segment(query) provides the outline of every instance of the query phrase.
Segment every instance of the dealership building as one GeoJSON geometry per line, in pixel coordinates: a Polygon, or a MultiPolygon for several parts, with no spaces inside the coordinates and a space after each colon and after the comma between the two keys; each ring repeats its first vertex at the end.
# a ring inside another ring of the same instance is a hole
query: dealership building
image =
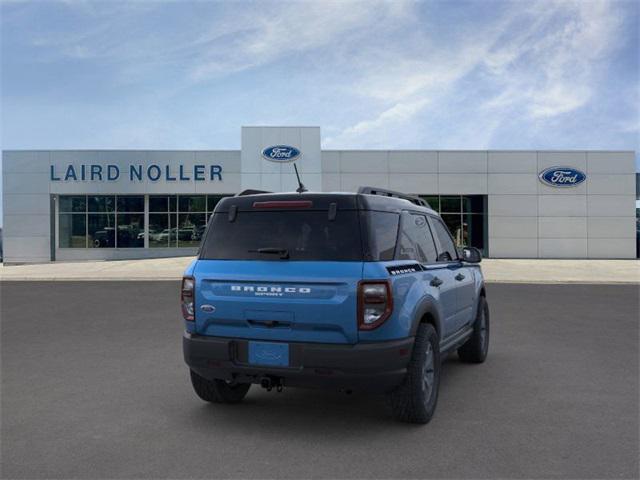
{"type": "Polygon", "coordinates": [[[246,190],[293,191],[298,187],[292,162],[287,157],[293,152],[302,180],[310,191],[356,191],[361,186],[372,186],[421,196],[441,214],[458,243],[478,247],[492,258],[636,258],[636,193],[635,152],[629,151],[499,151],[373,150],[322,150],[320,127],[242,127],[240,150],[36,150],[3,152],[3,246],[5,263],[123,259],[193,255],[196,251],[207,220],[220,198],[246,190]]]}

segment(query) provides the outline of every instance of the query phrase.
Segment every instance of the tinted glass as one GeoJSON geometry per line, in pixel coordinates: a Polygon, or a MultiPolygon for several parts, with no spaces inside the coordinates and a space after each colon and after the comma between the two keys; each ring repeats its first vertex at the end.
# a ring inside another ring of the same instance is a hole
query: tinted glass
{"type": "Polygon", "coordinates": [[[210,214],[214,211],[215,207],[219,202],[221,199],[230,195],[208,195],[207,198],[207,210],[210,214]]]}
{"type": "Polygon", "coordinates": [[[82,214],[59,214],[59,244],[60,248],[86,248],[86,216],[83,212],[82,214]]]}
{"type": "Polygon", "coordinates": [[[199,244],[206,227],[206,214],[202,213],[191,213],[189,214],[179,214],[178,219],[178,228],[177,235],[179,247],[197,247],[199,244]]]}
{"type": "Polygon", "coordinates": [[[422,215],[408,214],[402,218],[403,220],[400,237],[400,247],[397,255],[399,259],[408,260],[415,260],[424,263],[436,262],[436,252],[435,247],[427,221],[426,217],[422,215]]]}
{"type": "Polygon", "coordinates": [[[485,196],[481,195],[472,195],[468,196],[462,196],[463,210],[466,213],[484,213],[485,209],[485,196]]]}
{"type": "Polygon", "coordinates": [[[485,223],[486,217],[483,215],[474,215],[466,214],[464,217],[463,228],[465,232],[465,241],[464,245],[470,245],[484,251],[485,247],[485,243],[484,239],[485,235],[485,223]]]}
{"type": "Polygon", "coordinates": [[[462,217],[460,214],[442,214],[442,219],[445,223],[448,229],[451,233],[457,246],[464,245],[463,240],[462,217]]]}
{"type": "Polygon", "coordinates": [[[117,218],[117,248],[140,248],[144,247],[144,214],[140,213],[132,214],[124,214],[118,213],[117,218]]]}
{"type": "Polygon", "coordinates": [[[339,211],[334,221],[329,221],[327,211],[266,211],[262,212],[240,212],[234,222],[229,222],[227,214],[214,214],[202,253],[201,258],[206,259],[252,260],[269,260],[282,261],[279,253],[260,253],[255,250],[267,248],[287,250],[290,260],[350,261],[362,261],[361,239],[357,211],[339,211]]]}
{"type": "Polygon", "coordinates": [[[118,196],[117,201],[117,208],[118,212],[144,212],[144,196],[118,196]]]}
{"type": "Polygon", "coordinates": [[[178,210],[181,212],[206,212],[206,195],[188,196],[180,195],[178,202],[178,210]]]}
{"type": "Polygon", "coordinates": [[[169,239],[171,235],[169,228],[169,214],[165,213],[164,214],[150,213],[149,216],[149,248],[168,247],[169,245],[169,239]]]}
{"type": "Polygon", "coordinates": [[[439,197],[437,196],[422,196],[421,198],[425,200],[429,204],[430,208],[438,212],[439,212],[440,206],[439,197]]]}
{"type": "Polygon", "coordinates": [[[441,207],[440,211],[444,213],[448,212],[452,212],[461,213],[461,196],[440,196],[440,205],[441,207]]]}
{"type": "Polygon", "coordinates": [[[370,260],[375,261],[385,261],[393,259],[397,237],[399,220],[399,215],[395,213],[370,211],[366,211],[362,213],[365,221],[368,225],[368,236],[370,260]]]}
{"type": "Polygon", "coordinates": [[[157,196],[151,195],[149,198],[149,212],[168,212],[168,196],[157,196]]]}
{"type": "Polygon", "coordinates": [[[86,196],[59,196],[59,212],[86,212],[86,196]]]}
{"type": "Polygon", "coordinates": [[[88,214],[88,246],[98,248],[115,248],[115,214],[88,214]]]}
{"type": "Polygon", "coordinates": [[[447,261],[457,259],[457,252],[454,244],[444,224],[438,218],[432,218],[431,220],[432,230],[439,242],[440,246],[438,260],[443,261],[447,261]]]}
{"type": "Polygon", "coordinates": [[[109,212],[113,212],[115,208],[115,196],[88,196],[88,212],[101,212],[105,213],[109,212]]]}

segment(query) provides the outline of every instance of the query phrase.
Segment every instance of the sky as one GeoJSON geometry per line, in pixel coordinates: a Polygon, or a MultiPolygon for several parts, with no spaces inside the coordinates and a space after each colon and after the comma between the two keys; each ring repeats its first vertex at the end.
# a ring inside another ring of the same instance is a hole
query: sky
{"type": "Polygon", "coordinates": [[[1,106],[0,149],[239,149],[241,125],[320,125],[323,149],[611,149],[640,150],[640,1],[452,1],[448,2],[386,1],[249,2],[233,1],[40,1],[0,0],[1,50],[1,106]]]}

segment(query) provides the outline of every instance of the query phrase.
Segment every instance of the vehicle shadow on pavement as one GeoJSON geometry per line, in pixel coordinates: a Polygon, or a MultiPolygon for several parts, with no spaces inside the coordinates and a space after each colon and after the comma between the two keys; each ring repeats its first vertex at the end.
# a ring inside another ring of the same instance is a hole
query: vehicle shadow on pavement
{"type": "MultiPolygon", "coordinates": [[[[357,435],[361,435],[363,428],[377,429],[382,428],[388,429],[390,425],[395,424],[406,430],[406,425],[395,421],[385,394],[369,394],[362,392],[347,393],[320,389],[285,388],[280,394],[274,390],[269,392],[254,384],[242,404],[232,405],[202,403],[189,409],[190,420],[204,429],[223,425],[236,427],[240,429],[262,427],[273,434],[286,433],[291,436],[293,426],[307,435],[314,431],[324,434],[332,431],[339,432],[342,437],[349,434],[349,426],[357,427],[357,435]]],[[[443,363],[440,393],[440,402],[446,401],[448,386],[469,380],[463,377],[471,377],[475,375],[472,367],[459,361],[456,355],[450,355],[443,363]]]]}

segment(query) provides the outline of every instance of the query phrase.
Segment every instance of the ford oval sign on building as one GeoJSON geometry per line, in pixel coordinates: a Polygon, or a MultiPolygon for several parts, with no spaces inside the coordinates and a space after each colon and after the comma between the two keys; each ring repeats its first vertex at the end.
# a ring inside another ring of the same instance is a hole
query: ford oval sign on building
{"type": "Polygon", "coordinates": [[[580,184],[586,180],[586,174],[579,170],[569,167],[551,167],[540,172],[539,179],[546,184],[553,187],[574,187],[580,184]]]}
{"type": "Polygon", "coordinates": [[[292,162],[296,160],[301,156],[301,152],[298,148],[286,145],[274,145],[266,148],[262,150],[262,156],[266,159],[270,161],[282,163],[292,162]]]}

